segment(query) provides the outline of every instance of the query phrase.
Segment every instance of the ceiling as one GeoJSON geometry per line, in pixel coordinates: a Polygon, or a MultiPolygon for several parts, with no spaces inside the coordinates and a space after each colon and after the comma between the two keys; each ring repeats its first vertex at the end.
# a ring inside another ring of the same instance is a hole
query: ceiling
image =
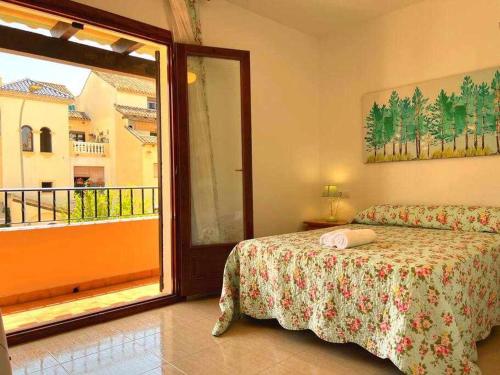
{"type": "Polygon", "coordinates": [[[418,2],[423,0],[227,0],[230,2],[260,15],[271,19],[282,24],[296,29],[305,33],[317,36],[321,36],[340,28],[356,23],[368,20],[418,2]]]}

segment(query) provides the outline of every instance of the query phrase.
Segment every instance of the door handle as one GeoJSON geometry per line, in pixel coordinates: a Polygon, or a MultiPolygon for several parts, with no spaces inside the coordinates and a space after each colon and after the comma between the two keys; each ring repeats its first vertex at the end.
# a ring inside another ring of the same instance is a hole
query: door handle
{"type": "Polygon", "coordinates": [[[243,172],[243,169],[236,169],[233,171],[238,172],[243,172]]]}

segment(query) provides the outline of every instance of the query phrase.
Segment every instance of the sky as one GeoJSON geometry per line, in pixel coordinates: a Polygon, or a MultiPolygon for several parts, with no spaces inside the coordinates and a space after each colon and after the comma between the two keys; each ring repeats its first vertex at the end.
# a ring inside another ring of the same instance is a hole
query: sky
{"type": "Polygon", "coordinates": [[[0,76],[4,84],[25,78],[29,78],[36,81],[41,81],[62,84],[66,86],[75,96],[79,95],[90,72],[88,69],[37,59],[16,55],[0,52],[0,76]]]}

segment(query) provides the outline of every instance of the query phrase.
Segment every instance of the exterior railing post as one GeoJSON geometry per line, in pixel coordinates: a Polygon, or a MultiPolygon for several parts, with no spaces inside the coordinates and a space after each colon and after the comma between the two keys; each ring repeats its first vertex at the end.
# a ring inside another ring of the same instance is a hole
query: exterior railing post
{"type": "Polygon", "coordinates": [[[144,188],[141,188],[141,197],[142,211],[143,216],[145,212],[144,192],[144,188]]]}
{"type": "Polygon", "coordinates": [[[4,193],[4,217],[5,225],[6,227],[10,226],[11,221],[10,210],[9,206],[8,205],[8,199],[9,199],[7,190],[4,193]]]}
{"type": "Polygon", "coordinates": [[[53,216],[53,221],[55,221],[57,220],[56,213],[56,191],[54,190],[52,190],[52,198],[53,216]]]}
{"type": "Polygon", "coordinates": [[[152,195],[152,212],[154,215],[155,211],[155,189],[153,188],[151,189],[152,195]]]}
{"type": "Polygon", "coordinates": [[[121,218],[123,214],[122,209],[122,189],[119,189],[119,215],[121,218]]]}
{"type": "Polygon", "coordinates": [[[97,193],[97,189],[94,189],[94,208],[95,218],[99,217],[98,216],[98,205],[97,198],[98,200],[97,193]]]}
{"type": "Polygon", "coordinates": [[[111,216],[110,213],[110,189],[105,190],[107,191],[107,217],[109,218],[111,216]]]}
{"type": "Polygon", "coordinates": [[[24,189],[21,193],[21,210],[22,216],[21,223],[24,224],[25,222],[25,194],[24,189]]]}
{"type": "Polygon", "coordinates": [[[70,195],[71,189],[68,189],[67,192],[67,216],[68,224],[72,223],[71,222],[71,204],[70,195]]]}
{"type": "Polygon", "coordinates": [[[37,210],[38,212],[38,222],[41,222],[41,191],[39,191],[37,192],[38,202],[38,208],[37,206],[38,210],[37,210]]]}

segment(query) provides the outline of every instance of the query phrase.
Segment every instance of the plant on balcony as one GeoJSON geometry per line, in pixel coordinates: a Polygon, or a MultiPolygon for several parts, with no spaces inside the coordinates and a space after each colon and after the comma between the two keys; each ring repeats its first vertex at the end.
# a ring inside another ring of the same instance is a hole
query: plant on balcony
{"type": "Polygon", "coordinates": [[[120,195],[119,190],[109,190],[109,204],[108,201],[108,190],[88,190],[74,191],[74,204],[71,213],[71,222],[77,222],[103,220],[124,217],[136,217],[156,215],[158,211],[153,207],[152,190],[148,189],[144,191],[144,214],[142,206],[142,197],[140,189],[136,189],[131,193],[131,189],[123,189],[122,192],[121,206],[120,203],[120,195]],[[96,210],[96,197],[97,199],[97,213],[96,210]],[[133,201],[133,212],[132,209],[132,199],[133,201]],[[131,195],[133,194],[133,200],[131,195]]]}

